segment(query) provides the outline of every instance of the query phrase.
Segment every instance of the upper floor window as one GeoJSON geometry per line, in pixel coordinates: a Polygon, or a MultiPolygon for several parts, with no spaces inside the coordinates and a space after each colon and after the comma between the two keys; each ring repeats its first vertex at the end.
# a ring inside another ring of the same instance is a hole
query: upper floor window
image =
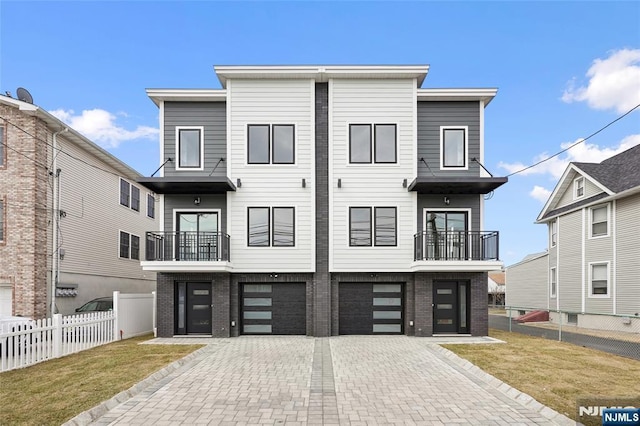
{"type": "Polygon", "coordinates": [[[1,125],[0,126],[0,168],[2,168],[6,165],[6,161],[5,157],[6,153],[5,146],[5,139],[6,141],[5,134],[5,127],[1,125]]]}
{"type": "Polygon", "coordinates": [[[151,218],[155,218],[155,197],[150,194],[147,194],[147,217],[151,218]]]}
{"type": "Polygon", "coordinates": [[[378,246],[397,246],[397,211],[396,207],[373,207],[373,211],[371,207],[350,207],[349,216],[350,227],[349,234],[349,246],[371,246],[373,240],[373,245],[378,246]]]}
{"type": "Polygon", "coordinates": [[[0,242],[4,242],[4,233],[5,235],[4,226],[5,222],[4,205],[4,200],[0,198],[0,242]]]}
{"type": "Polygon", "coordinates": [[[288,124],[250,124],[248,127],[248,164],[295,164],[295,126],[288,124]]]}
{"type": "Polygon", "coordinates": [[[603,237],[608,235],[608,205],[602,205],[590,209],[590,216],[591,218],[590,223],[591,237],[603,237]]]}
{"type": "Polygon", "coordinates": [[[204,127],[176,127],[176,139],[177,165],[176,170],[204,170],[204,139],[203,135],[204,131],[204,127]]]}
{"type": "Polygon", "coordinates": [[[557,294],[557,270],[555,267],[550,269],[550,296],[551,298],[555,298],[557,294]]]}
{"type": "Polygon", "coordinates": [[[119,257],[128,259],[139,260],[140,246],[140,237],[120,230],[119,236],[119,257]]]}
{"type": "Polygon", "coordinates": [[[128,207],[135,211],[140,211],[140,189],[134,185],[131,184],[124,179],[120,179],[120,204],[124,206],[128,207]]]}
{"type": "Polygon", "coordinates": [[[295,246],[295,207],[248,207],[248,246],[257,247],[291,247],[295,246]]]}
{"type": "Polygon", "coordinates": [[[553,220],[553,221],[549,223],[550,241],[550,246],[552,247],[556,246],[557,242],[557,224],[558,226],[557,220],[553,220]]]}
{"type": "Polygon", "coordinates": [[[441,169],[468,169],[467,157],[468,155],[468,146],[467,127],[457,127],[453,128],[445,127],[441,127],[441,169]]]}
{"type": "Polygon", "coordinates": [[[394,124],[374,124],[372,136],[372,125],[368,124],[350,124],[349,129],[349,163],[362,164],[372,163],[372,156],[374,163],[397,163],[397,126],[394,124]]]}
{"type": "Polygon", "coordinates": [[[590,264],[590,296],[609,296],[609,266],[607,262],[601,263],[594,263],[590,264]]]}
{"type": "Polygon", "coordinates": [[[574,198],[577,199],[583,197],[584,195],[585,188],[584,187],[584,177],[580,177],[574,180],[574,198]]]}

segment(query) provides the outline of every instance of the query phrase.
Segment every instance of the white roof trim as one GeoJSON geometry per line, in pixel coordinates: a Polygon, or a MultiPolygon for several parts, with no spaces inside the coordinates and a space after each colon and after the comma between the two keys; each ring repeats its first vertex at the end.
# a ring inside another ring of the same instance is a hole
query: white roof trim
{"type": "Polygon", "coordinates": [[[426,88],[424,89],[418,89],[417,93],[418,101],[485,101],[485,108],[496,95],[498,90],[497,88],[426,88]]]}
{"type": "Polygon", "coordinates": [[[155,89],[151,88],[145,90],[150,99],[159,107],[161,101],[171,101],[178,102],[182,101],[187,102],[222,102],[226,101],[226,90],[222,89],[155,89]]]}
{"type": "Polygon", "coordinates": [[[549,255],[549,251],[547,251],[536,254],[530,255],[525,256],[525,258],[514,264],[510,265],[504,268],[507,270],[513,267],[533,261],[549,255]],[[527,257],[527,256],[532,256],[528,258],[527,257]]]}

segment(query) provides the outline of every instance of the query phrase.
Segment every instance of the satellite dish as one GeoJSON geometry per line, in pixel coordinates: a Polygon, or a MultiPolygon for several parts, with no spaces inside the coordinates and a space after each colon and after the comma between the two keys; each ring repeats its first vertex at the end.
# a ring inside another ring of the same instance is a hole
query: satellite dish
{"type": "Polygon", "coordinates": [[[21,87],[20,86],[17,90],[17,96],[19,100],[32,104],[33,104],[33,99],[29,91],[21,87]]]}

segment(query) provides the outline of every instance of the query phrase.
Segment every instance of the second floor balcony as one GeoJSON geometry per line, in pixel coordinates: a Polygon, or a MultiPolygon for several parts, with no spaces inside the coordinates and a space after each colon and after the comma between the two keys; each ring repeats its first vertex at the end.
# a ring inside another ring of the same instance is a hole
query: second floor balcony
{"type": "Polygon", "coordinates": [[[145,261],[141,263],[144,269],[160,272],[203,271],[227,271],[231,269],[230,263],[230,235],[220,232],[204,232],[152,231],[146,233],[146,240],[145,261]]]}

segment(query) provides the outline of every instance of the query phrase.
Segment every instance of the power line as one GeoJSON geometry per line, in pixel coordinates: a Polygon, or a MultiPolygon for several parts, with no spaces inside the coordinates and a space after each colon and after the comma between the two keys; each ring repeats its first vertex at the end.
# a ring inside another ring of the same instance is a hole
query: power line
{"type": "Polygon", "coordinates": [[[640,107],[640,104],[638,104],[622,115],[618,117],[614,120],[610,122],[585,138],[556,153],[533,164],[516,171],[506,176],[506,177],[510,177],[516,174],[518,174],[537,166],[561,154],[582,143],[593,137],[623,118],[632,112],[640,107]]]}

